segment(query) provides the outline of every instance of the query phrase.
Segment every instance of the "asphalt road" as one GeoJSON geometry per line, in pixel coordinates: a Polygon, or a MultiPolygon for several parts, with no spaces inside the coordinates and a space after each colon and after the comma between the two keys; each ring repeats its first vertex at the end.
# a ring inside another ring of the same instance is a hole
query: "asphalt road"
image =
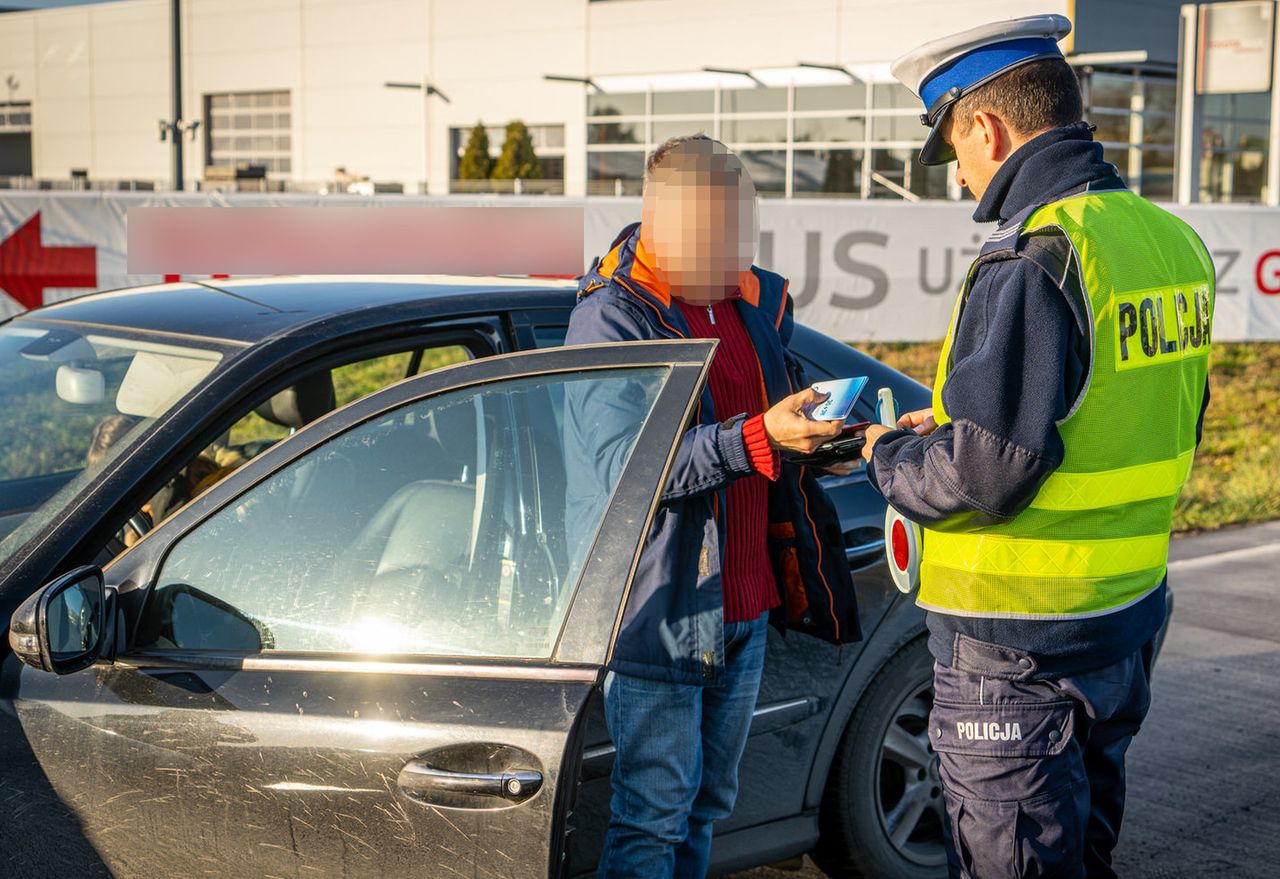
{"type": "MultiPolygon", "coordinates": [[[[1236,879],[1275,879],[1280,876],[1280,638],[1280,521],[1269,524],[1177,539],[1171,548],[1170,582],[1176,596],[1174,617],[1153,680],[1153,704],[1145,725],[1129,751],[1129,804],[1114,867],[1125,879],[1201,879],[1221,876],[1236,879]]],[[[762,869],[736,874],[736,879],[817,879],[824,875],[806,859],[800,869],[762,869]]]]}

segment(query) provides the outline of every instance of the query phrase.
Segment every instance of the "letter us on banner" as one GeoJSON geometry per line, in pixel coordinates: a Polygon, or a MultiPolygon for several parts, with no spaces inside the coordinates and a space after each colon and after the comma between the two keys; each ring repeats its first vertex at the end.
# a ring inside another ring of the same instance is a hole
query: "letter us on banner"
{"type": "MultiPolygon", "coordinates": [[[[761,200],[761,232],[757,263],[789,277],[799,321],[845,341],[928,341],[944,336],[956,294],[971,262],[990,229],[971,222],[972,203],[898,203],[881,201],[771,200],[761,200]]],[[[0,317],[93,290],[172,281],[173,276],[128,274],[126,247],[128,210],[138,207],[177,206],[233,210],[239,207],[471,207],[495,203],[462,196],[438,198],[392,196],[332,199],[300,194],[108,194],[16,193],[0,194],[0,317]]],[[[1213,338],[1217,340],[1280,340],[1280,211],[1258,206],[1198,205],[1170,208],[1198,231],[1213,255],[1218,279],[1213,338]]],[[[502,198],[500,206],[579,207],[583,209],[583,267],[605,252],[620,228],[640,217],[639,199],[502,198]]],[[[498,253],[505,247],[500,239],[485,242],[498,253]]]]}

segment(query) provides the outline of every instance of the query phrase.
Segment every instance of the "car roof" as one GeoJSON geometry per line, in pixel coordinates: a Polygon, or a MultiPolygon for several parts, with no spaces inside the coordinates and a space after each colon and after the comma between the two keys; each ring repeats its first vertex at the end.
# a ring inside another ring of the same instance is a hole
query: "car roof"
{"type": "Polygon", "coordinates": [[[447,299],[461,312],[569,304],[577,282],[565,279],[490,276],[486,277],[428,275],[404,276],[380,275],[326,275],[202,280],[133,287],[84,295],[30,311],[20,316],[252,344],[267,337],[324,318],[377,307],[393,308],[403,318],[403,305],[415,303],[445,305],[447,299]]]}

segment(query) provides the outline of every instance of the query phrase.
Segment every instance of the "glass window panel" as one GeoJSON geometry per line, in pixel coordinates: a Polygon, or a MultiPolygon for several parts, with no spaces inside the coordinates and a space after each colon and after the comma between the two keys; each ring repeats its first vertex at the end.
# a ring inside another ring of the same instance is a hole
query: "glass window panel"
{"type": "Polygon", "coordinates": [[[1248,93],[1244,94],[1212,94],[1203,96],[1203,112],[1206,117],[1213,117],[1243,119],[1260,121],[1269,119],[1269,107],[1270,95],[1266,93],[1248,93]]]}
{"type": "Polygon", "coordinates": [[[786,174],[786,150],[742,150],[737,153],[751,177],[757,191],[762,194],[781,194],[785,192],[786,174]]]}
{"type": "Polygon", "coordinates": [[[276,136],[276,144],[275,148],[279,151],[287,151],[291,149],[291,135],[286,134],[276,136]]]}
{"type": "Polygon", "coordinates": [[[287,112],[282,113],[277,113],[275,117],[275,123],[278,128],[291,128],[291,114],[287,112]]]}
{"type": "Polygon", "coordinates": [[[1158,116],[1144,115],[1143,126],[1143,139],[1146,144],[1164,144],[1173,145],[1175,137],[1175,119],[1171,116],[1158,116]]]}
{"type": "Polygon", "coordinates": [[[214,150],[225,150],[230,148],[231,142],[231,138],[226,136],[216,136],[211,138],[211,145],[214,150]]]}
{"type": "Polygon", "coordinates": [[[290,107],[291,102],[290,97],[291,93],[288,91],[275,92],[275,105],[278,107],[290,107]]]}
{"type": "Polygon", "coordinates": [[[138,646],[166,649],[286,650],[548,658],[617,479],[668,373],[664,368],[635,368],[513,379],[441,394],[357,426],[281,469],[199,524],[172,548],[158,576],[138,637],[138,646]],[[575,411],[592,398],[615,402],[629,417],[613,416],[609,432],[559,424],[556,412],[575,411]],[[509,447],[514,436],[535,450],[541,477],[533,480],[509,447]],[[605,452],[615,465],[565,477],[565,462],[602,459],[605,452]],[[571,516],[566,516],[566,482],[572,494],[571,516]],[[236,563],[227,564],[226,547],[236,547],[236,563]]]}
{"type": "Polygon", "coordinates": [[[212,113],[209,118],[209,123],[212,128],[221,129],[226,129],[230,127],[230,115],[219,113],[212,113]]]}
{"type": "Polygon", "coordinates": [[[850,117],[796,118],[794,136],[796,142],[838,141],[862,141],[865,136],[865,119],[859,115],[850,117]]]}
{"type": "Polygon", "coordinates": [[[237,114],[231,118],[231,127],[243,130],[252,127],[252,115],[248,114],[237,114]]]}
{"type": "Polygon", "coordinates": [[[1232,156],[1233,169],[1231,195],[1231,201],[1248,201],[1252,202],[1261,200],[1267,177],[1267,153],[1263,150],[1241,150],[1232,156]]]}
{"type": "Polygon", "coordinates": [[[1145,92],[1144,101],[1145,110],[1149,112],[1159,112],[1172,113],[1176,112],[1177,96],[1175,83],[1168,81],[1161,81],[1148,79],[1144,83],[1145,92]]]}
{"type": "Polygon", "coordinates": [[[276,170],[281,173],[291,173],[291,159],[288,157],[283,157],[276,160],[277,169],[276,170]]]}
{"type": "Polygon", "coordinates": [[[588,125],[588,144],[642,143],[644,139],[643,133],[644,127],[644,122],[593,122],[588,125]]]}
{"type": "Polygon", "coordinates": [[[1094,72],[1091,76],[1089,85],[1091,108],[1101,107],[1128,110],[1131,106],[1132,96],[1134,91],[1135,79],[1131,76],[1098,72],[1094,72]]]}
{"type": "Polygon", "coordinates": [[[233,149],[242,151],[251,149],[251,137],[240,136],[233,139],[233,149]]]}
{"type": "Polygon", "coordinates": [[[754,112],[785,111],[787,107],[787,88],[750,88],[721,90],[721,112],[727,113],[738,112],[754,112]]]}
{"type": "Polygon", "coordinates": [[[691,119],[689,120],[654,120],[652,124],[653,132],[652,136],[654,144],[659,144],[672,137],[702,133],[712,136],[714,129],[714,122],[710,119],[691,119]]]}
{"type": "Polygon", "coordinates": [[[256,129],[271,129],[275,127],[275,113],[259,113],[254,115],[253,120],[253,127],[256,129]]]}
{"type": "Polygon", "coordinates": [[[253,137],[253,149],[259,151],[271,151],[275,149],[275,138],[270,135],[264,135],[253,137]]]}
{"type": "Polygon", "coordinates": [[[607,115],[644,115],[646,111],[646,93],[611,94],[592,94],[587,97],[588,114],[592,116],[607,115]]]}
{"type": "Polygon", "coordinates": [[[543,180],[563,180],[564,174],[564,158],[561,156],[540,156],[538,160],[541,170],[543,180]]]}
{"type": "Polygon", "coordinates": [[[536,127],[539,134],[540,142],[540,146],[544,148],[563,148],[565,144],[565,125],[544,125],[536,127]]]}
{"type": "Polygon", "coordinates": [[[714,91],[657,92],[653,93],[653,111],[654,115],[665,114],[708,114],[714,111],[714,91]]]}
{"type": "Polygon", "coordinates": [[[622,177],[630,179],[642,179],[644,170],[645,152],[605,152],[595,151],[588,154],[588,174],[590,179],[610,179],[616,177],[622,177]]]}
{"type": "Polygon", "coordinates": [[[253,106],[253,94],[238,93],[230,95],[230,105],[234,108],[245,108],[253,106]]]}
{"type": "Polygon", "coordinates": [[[870,196],[874,198],[895,199],[904,198],[900,190],[905,190],[925,199],[944,199],[948,197],[946,186],[952,170],[951,165],[923,166],[918,161],[919,149],[897,149],[872,150],[872,178],[870,196]]]}
{"type": "Polygon", "coordinates": [[[230,104],[229,96],[224,94],[218,95],[208,95],[209,105],[211,109],[218,109],[227,108],[230,104]]]}
{"type": "Polygon", "coordinates": [[[923,111],[920,101],[909,89],[899,83],[886,83],[873,86],[873,106],[877,109],[915,109],[918,113],[923,111]]]}
{"type": "Polygon", "coordinates": [[[276,93],[260,93],[254,95],[252,104],[256,107],[274,107],[275,103],[275,97],[276,93]]]}
{"type": "Polygon", "coordinates": [[[865,86],[852,84],[846,85],[806,86],[796,86],[795,97],[795,107],[797,111],[860,109],[865,105],[865,86]]]}
{"type": "Polygon", "coordinates": [[[1172,200],[1174,181],[1174,153],[1170,150],[1160,150],[1144,149],[1142,153],[1142,162],[1140,182],[1141,195],[1149,199],[1172,200]]]}
{"type": "Polygon", "coordinates": [[[1094,133],[1094,139],[1100,142],[1109,142],[1128,143],[1130,139],[1130,113],[1119,114],[1101,113],[1094,112],[1088,120],[1097,127],[1094,133]]]}
{"type": "Polygon", "coordinates": [[[878,116],[871,122],[874,133],[874,140],[879,142],[890,141],[913,141],[922,143],[928,132],[928,128],[921,124],[918,114],[900,116],[878,116]]]}
{"type": "Polygon", "coordinates": [[[787,139],[787,121],[785,117],[765,119],[735,120],[721,119],[721,140],[726,143],[761,142],[778,142],[785,143],[787,139]]]}
{"type": "Polygon", "coordinates": [[[863,150],[838,149],[834,150],[796,150],[793,154],[793,194],[797,197],[830,196],[835,197],[852,197],[860,194],[863,150]]]}

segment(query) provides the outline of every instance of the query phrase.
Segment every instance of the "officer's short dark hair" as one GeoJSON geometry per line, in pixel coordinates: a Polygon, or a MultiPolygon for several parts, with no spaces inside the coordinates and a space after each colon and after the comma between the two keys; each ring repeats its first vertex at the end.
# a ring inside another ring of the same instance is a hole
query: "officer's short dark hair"
{"type": "Polygon", "coordinates": [[[1081,121],[1083,115],[1082,98],[1078,80],[1072,68],[1062,58],[1049,58],[1022,65],[1001,75],[958,100],[950,111],[955,132],[962,135],[968,133],[975,112],[981,111],[994,114],[1019,135],[1030,135],[1081,121]]]}

